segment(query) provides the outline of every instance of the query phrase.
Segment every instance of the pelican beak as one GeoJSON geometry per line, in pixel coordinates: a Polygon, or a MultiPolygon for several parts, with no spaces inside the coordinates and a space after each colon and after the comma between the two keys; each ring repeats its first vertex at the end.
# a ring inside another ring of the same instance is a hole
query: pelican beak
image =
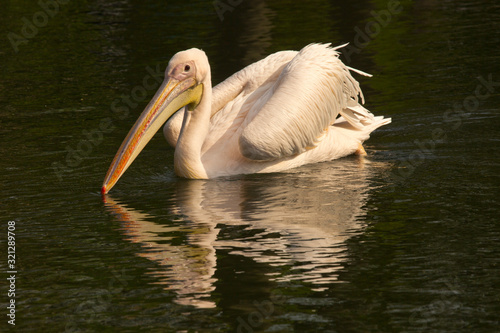
{"type": "Polygon", "coordinates": [[[182,80],[177,79],[173,77],[167,77],[153,98],[147,106],[127,135],[120,147],[113,160],[106,175],[101,191],[102,194],[106,194],[115,184],[162,125],[177,111],[186,105],[190,110],[194,109],[201,99],[203,89],[203,85],[198,83],[194,77],[188,77],[182,80]]]}

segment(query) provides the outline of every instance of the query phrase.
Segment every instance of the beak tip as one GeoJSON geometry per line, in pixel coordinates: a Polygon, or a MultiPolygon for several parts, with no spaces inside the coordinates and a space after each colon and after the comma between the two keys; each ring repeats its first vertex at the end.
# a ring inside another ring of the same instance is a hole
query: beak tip
{"type": "Polygon", "coordinates": [[[103,195],[107,194],[108,190],[107,191],[105,184],[103,187],[102,185],[101,191],[101,195],[103,195]]]}

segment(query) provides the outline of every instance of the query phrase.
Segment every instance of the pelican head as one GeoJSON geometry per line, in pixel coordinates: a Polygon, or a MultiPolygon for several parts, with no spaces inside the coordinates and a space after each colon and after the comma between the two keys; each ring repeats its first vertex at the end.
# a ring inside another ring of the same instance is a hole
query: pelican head
{"type": "Polygon", "coordinates": [[[194,48],[179,52],[172,57],[166,69],[164,81],[154,96],[127,135],[115,156],[106,175],[101,191],[104,195],[110,190],[162,125],[177,111],[185,106],[192,112],[199,104],[203,95],[204,83],[210,71],[207,55],[201,50],[194,48]]]}

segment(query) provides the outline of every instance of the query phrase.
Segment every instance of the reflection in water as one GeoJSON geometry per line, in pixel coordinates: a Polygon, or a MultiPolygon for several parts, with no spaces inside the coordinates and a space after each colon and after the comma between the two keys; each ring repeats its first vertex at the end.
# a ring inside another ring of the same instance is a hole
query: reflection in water
{"type": "Polygon", "coordinates": [[[166,224],[154,223],[155,217],[126,206],[106,196],[106,206],[123,224],[128,240],[142,244],[144,250],[137,254],[156,262],[160,268],[152,273],[165,288],[176,291],[178,303],[206,308],[215,307],[215,303],[209,300],[215,281],[214,274],[217,268],[216,251],[223,249],[234,255],[240,255],[271,266],[289,266],[287,273],[272,273],[268,278],[277,282],[299,280],[313,284],[315,290],[322,290],[322,284],[336,282],[337,271],[342,261],[341,252],[345,250],[345,240],[364,225],[358,220],[363,214],[363,206],[366,201],[370,171],[375,169],[373,164],[360,157],[353,157],[292,170],[287,173],[201,181],[178,181],[172,211],[182,219],[166,224]]]}

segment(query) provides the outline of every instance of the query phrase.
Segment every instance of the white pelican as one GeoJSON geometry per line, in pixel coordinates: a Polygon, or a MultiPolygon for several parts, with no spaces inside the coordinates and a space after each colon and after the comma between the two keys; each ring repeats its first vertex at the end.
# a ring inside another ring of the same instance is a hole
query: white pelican
{"type": "Polygon", "coordinates": [[[358,82],[349,74],[351,70],[363,75],[369,75],[348,67],[340,61],[337,49],[346,45],[333,48],[328,44],[311,44],[298,51],[283,51],[275,53],[239,71],[212,89],[210,66],[205,52],[195,48],[179,52],[172,57],[166,69],[164,82],[130,131],[116,154],[103,183],[102,193],[107,193],[114,185],[153,136],[165,122],[164,133],[169,144],[175,146],[174,161],[175,173],[182,178],[204,179],[239,174],[277,172],[307,164],[331,160],[355,153],[365,154],[362,144],[373,130],[392,121],[381,116],[376,117],[358,103],[358,96],[364,101],[358,82]]]}

